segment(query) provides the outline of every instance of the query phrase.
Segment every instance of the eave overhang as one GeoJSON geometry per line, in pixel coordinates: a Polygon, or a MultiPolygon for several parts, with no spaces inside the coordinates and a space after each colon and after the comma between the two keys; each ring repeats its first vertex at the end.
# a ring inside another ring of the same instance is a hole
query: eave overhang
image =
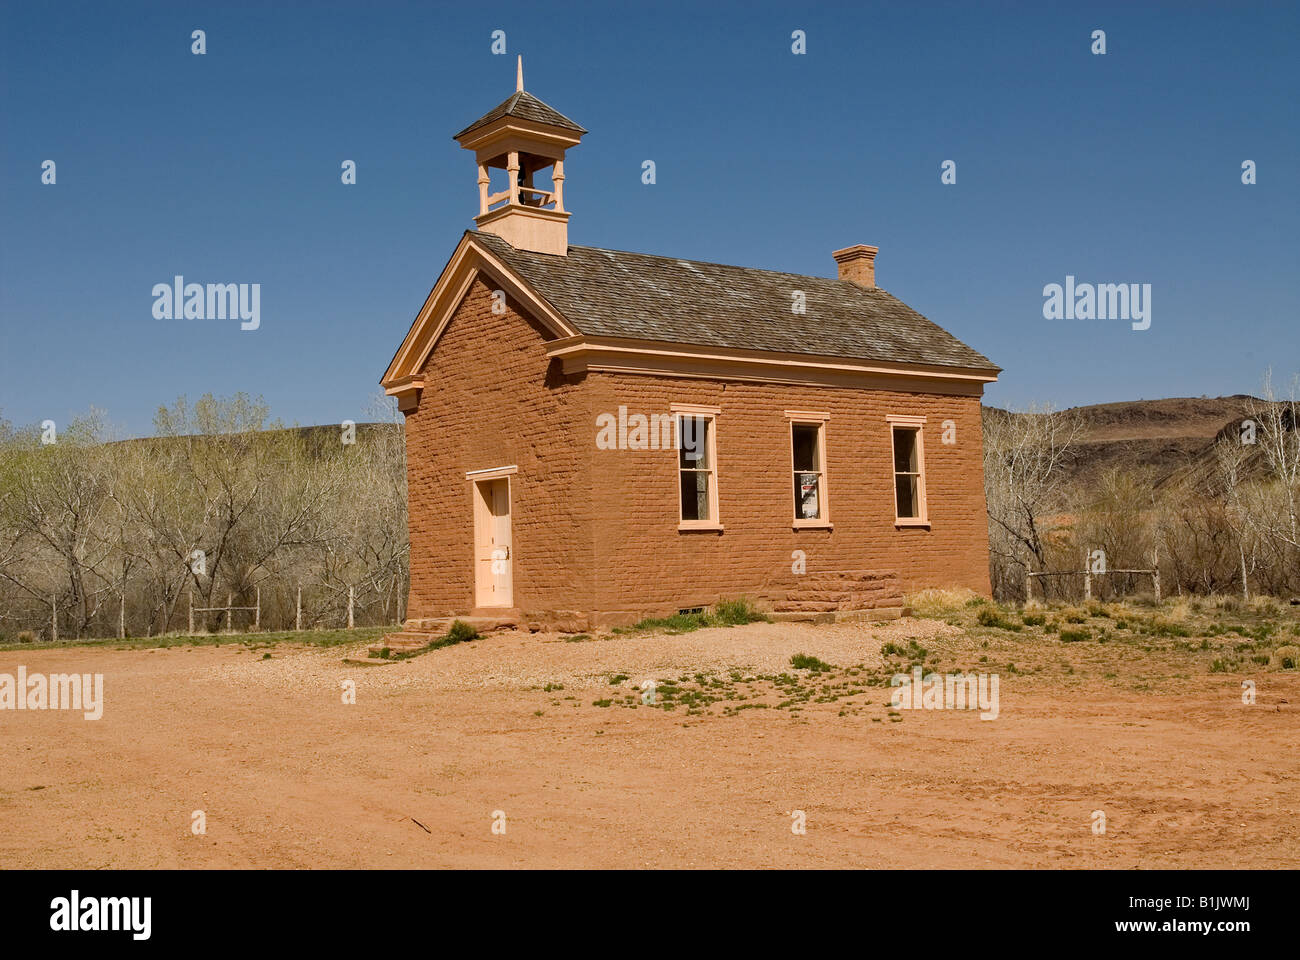
{"type": "Polygon", "coordinates": [[[561,360],[565,374],[596,371],[676,377],[722,379],[772,383],[897,390],[980,396],[986,383],[996,382],[998,370],[927,364],[887,362],[825,356],[683,344],[623,338],[578,335],[554,341],[548,348],[548,356],[561,360]]]}

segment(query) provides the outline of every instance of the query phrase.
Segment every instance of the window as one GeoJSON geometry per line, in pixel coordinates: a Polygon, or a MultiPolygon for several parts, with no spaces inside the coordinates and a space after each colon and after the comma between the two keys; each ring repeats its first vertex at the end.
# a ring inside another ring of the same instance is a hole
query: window
{"type": "Polygon", "coordinates": [[[824,441],[825,424],[823,418],[816,421],[802,421],[791,419],[791,450],[792,454],[794,526],[829,526],[825,468],[824,441]]]}
{"type": "Polygon", "coordinates": [[[922,430],[923,418],[890,417],[891,422],[896,522],[905,525],[923,525],[927,523],[924,478],[924,464],[922,430]]]}
{"type": "Polygon", "coordinates": [[[720,527],[717,514],[715,419],[711,414],[688,413],[677,416],[680,500],[680,528],[715,529],[720,527]]]}

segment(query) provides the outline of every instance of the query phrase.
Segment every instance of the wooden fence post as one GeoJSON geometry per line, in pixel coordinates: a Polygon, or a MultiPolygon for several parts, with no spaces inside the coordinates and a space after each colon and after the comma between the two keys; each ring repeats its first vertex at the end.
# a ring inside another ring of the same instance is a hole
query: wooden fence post
{"type": "Polygon", "coordinates": [[[1153,579],[1154,599],[1158,605],[1161,601],[1161,587],[1158,548],[1153,553],[1153,579]]]}
{"type": "Polygon", "coordinates": [[[260,584],[256,588],[254,631],[259,633],[260,629],[260,584]]]}
{"type": "Polygon", "coordinates": [[[52,611],[51,618],[52,642],[58,643],[57,599],[57,595],[52,595],[51,600],[52,611]]]}
{"type": "Polygon", "coordinates": [[[228,592],[227,598],[226,615],[227,619],[226,628],[227,633],[233,632],[232,612],[231,608],[233,605],[233,594],[228,592]]]}
{"type": "Polygon", "coordinates": [[[297,589],[295,628],[296,631],[301,631],[302,627],[302,597],[301,584],[299,583],[297,589]]]}
{"type": "Polygon", "coordinates": [[[119,639],[125,639],[125,596],[124,592],[120,596],[119,621],[119,626],[118,635],[119,639]]]}
{"type": "Polygon", "coordinates": [[[347,627],[351,630],[354,626],[354,588],[350,586],[348,592],[347,623],[347,627]]]}
{"type": "Polygon", "coordinates": [[[1085,550],[1084,585],[1084,600],[1087,601],[1091,599],[1091,567],[1089,561],[1089,555],[1085,550]]]}
{"type": "Polygon", "coordinates": [[[193,593],[192,586],[188,592],[188,632],[191,637],[195,634],[194,622],[193,593]]]}

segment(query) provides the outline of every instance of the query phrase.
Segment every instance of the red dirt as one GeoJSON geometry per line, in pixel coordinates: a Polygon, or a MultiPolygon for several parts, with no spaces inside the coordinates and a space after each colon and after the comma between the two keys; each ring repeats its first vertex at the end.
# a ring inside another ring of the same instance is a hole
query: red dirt
{"type": "MultiPolygon", "coordinates": [[[[1258,705],[1242,707],[1237,675],[1191,675],[1140,693],[1103,679],[1002,676],[1000,719],[982,722],[975,713],[904,711],[902,722],[875,722],[866,713],[841,716],[837,704],[813,704],[799,717],[777,709],[747,710],[733,717],[592,706],[610,688],[606,680],[569,681],[562,696],[500,678],[500,665],[555,653],[606,657],[617,668],[618,644],[545,644],[536,637],[504,634],[383,668],[347,667],[338,652],[279,648],[265,665],[274,682],[242,681],[262,668],[259,655],[233,647],[119,651],[79,649],[0,653],[0,670],[105,672],[104,719],[86,722],[78,712],[0,712],[6,743],[0,762],[0,860],[8,867],[1113,867],[1299,867],[1297,738],[1300,679],[1262,674],[1258,705]],[[357,679],[357,703],[341,704],[339,678],[357,679]],[[191,811],[206,811],[207,835],[191,834],[191,811]],[[790,831],[794,810],[806,811],[807,835],[790,831]],[[1106,835],[1091,832],[1094,810],[1107,814],[1106,835]],[[506,833],[492,833],[493,811],[506,813],[506,833]],[[301,666],[307,680],[283,684],[301,666]]],[[[817,628],[781,628],[791,648],[810,649],[817,628]]],[[[765,635],[732,631],[738,642],[765,635]]],[[[871,690],[878,707],[889,692],[871,690]]]]}

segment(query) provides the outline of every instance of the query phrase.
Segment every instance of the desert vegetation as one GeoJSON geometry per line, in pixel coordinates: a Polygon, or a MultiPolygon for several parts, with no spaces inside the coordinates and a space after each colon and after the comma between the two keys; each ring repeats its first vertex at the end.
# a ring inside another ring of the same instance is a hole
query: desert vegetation
{"type": "Polygon", "coordinates": [[[404,444],[396,411],[376,402],[381,424],[293,429],[270,419],[266,404],[241,394],[225,399],[206,396],[191,405],[184,398],[156,412],[152,437],[115,442],[103,415],[95,412],[56,430],[50,423],[19,430],[0,420],[0,639],[16,640],[154,636],[178,631],[271,630],[392,623],[401,619],[407,586],[407,542],[404,444]]]}
{"type": "Polygon", "coordinates": [[[1242,397],[1239,413],[1199,449],[1187,453],[1174,469],[1162,468],[1134,456],[1100,470],[1084,468],[1098,445],[1086,443],[1090,425],[1079,410],[1032,409],[1016,412],[985,408],[984,451],[993,593],[1000,600],[1024,600],[1031,589],[1037,598],[1083,598],[1085,559],[1101,551],[1107,572],[1091,578],[1089,589],[1095,598],[1154,593],[1155,579],[1151,574],[1114,572],[1156,570],[1165,596],[1235,594],[1247,600],[1256,594],[1290,597],[1300,593],[1300,381],[1297,375],[1282,396],[1266,376],[1261,397],[1242,397]]]}

